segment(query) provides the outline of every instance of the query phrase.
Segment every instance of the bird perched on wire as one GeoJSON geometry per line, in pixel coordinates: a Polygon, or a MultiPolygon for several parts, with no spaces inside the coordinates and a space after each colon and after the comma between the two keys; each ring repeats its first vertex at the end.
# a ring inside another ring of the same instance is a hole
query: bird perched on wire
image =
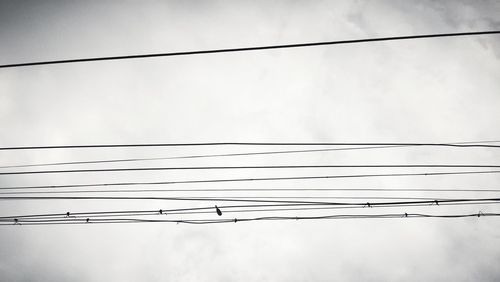
{"type": "Polygon", "coordinates": [[[215,205],[216,212],[220,217],[222,214],[221,210],[216,206],[218,205],[215,205]]]}

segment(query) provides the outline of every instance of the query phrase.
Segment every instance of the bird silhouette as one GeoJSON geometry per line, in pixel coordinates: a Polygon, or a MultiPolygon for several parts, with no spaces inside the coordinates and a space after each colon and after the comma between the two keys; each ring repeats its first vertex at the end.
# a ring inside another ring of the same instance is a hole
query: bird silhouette
{"type": "Polygon", "coordinates": [[[67,212],[66,215],[66,217],[69,217],[70,216],[70,212],[67,212]]]}
{"type": "Polygon", "coordinates": [[[90,219],[88,218],[87,218],[86,221],[88,224],[90,219]]]}
{"type": "Polygon", "coordinates": [[[221,210],[216,206],[218,205],[215,205],[216,212],[220,217],[222,214],[221,210]]]}

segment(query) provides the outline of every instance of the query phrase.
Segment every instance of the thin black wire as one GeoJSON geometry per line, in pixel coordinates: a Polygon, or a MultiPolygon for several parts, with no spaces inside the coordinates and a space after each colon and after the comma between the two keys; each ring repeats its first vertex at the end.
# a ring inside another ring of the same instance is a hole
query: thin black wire
{"type": "Polygon", "coordinates": [[[429,146],[448,147],[471,148],[500,148],[500,145],[472,144],[431,143],[409,143],[387,142],[372,142],[362,142],[358,143],[354,142],[208,142],[204,143],[152,143],[130,144],[104,144],[82,145],[65,145],[43,146],[27,146],[5,147],[0,147],[0,150],[6,151],[9,150],[31,150],[54,149],[72,149],[95,148],[113,148],[136,147],[182,147],[205,146],[429,146]]]}
{"type": "MultiPolygon", "coordinates": [[[[484,203],[500,203],[500,198],[464,198],[460,199],[447,199],[438,201],[434,200],[404,201],[369,202],[369,207],[393,207],[416,206],[440,205],[461,204],[465,204],[470,205],[484,203]]],[[[222,205],[218,207],[222,210],[238,208],[285,207],[289,207],[306,206],[310,207],[319,206],[332,206],[341,208],[346,207],[366,207],[368,203],[366,202],[312,202],[292,201],[288,202],[284,201],[282,202],[272,202],[272,204],[233,205],[222,205]]],[[[88,215],[86,216],[105,214],[111,215],[116,214],[139,213],[149,213],[158,212],[159,208],[155,210],[144,210],[122,211],[108,211],[82,212],[70,213],[74,216],[79,216],[88,215]]],[[[7,219],[32,218],[42,216],[65,216],[67,213],[57,213],[53,214],[41,214],[29,215],[7,216],[1,216],[0,219],[3,220],[7,219]]],[[[214,210],[213,206],[209,207],[205,207],[168,209],[161,210],[165,213],[188,211],[214,210]]],[[[201,201],[206,201],[206,199],[202,199],[201,201]]]]}
{"type": "MultiPolygon", "coordinates": [[[[232,209],[224,210],[224,214],[233,213],[244,213],[267,212],[302,211],[309,211],[347,209],[363,209],[366,207],[356,206],[322,206],[318,207],[313,207],[284,208],[270,208],[262,209],[258,208],[235,210],[232,209]]],[[[213,211],[178,211],[180,212],[172,211],[174,212],[162,213],[166,216],[175,215],[182,215],[213,214],[213,211]]],[[[112,215],[111,217],[133,216],[155,216],[159,215],[159,210],[149,213],[138,213],[116,214],[112,215]]],[[[477,203],[444,203],[443,206],[452,206],[475,205],[483,205],[500,204],[497,202],[481,202],[477,203]]],[[[424,204],[414,204],[410,205],[394,206],[376,206],[375,208],[381,209],[390,208],[413,207],[427,207],[430,205],[424,204]]],[[[40,216],[36,219],[53,219],[55,216],[40,216]]],[[[106,217],[110,217],[109,215],[104,214],[102,215],[92,215],[91,218],[106,217]]],[[[86,215],[78,216],[71,215],[71,218],[87,218],[90,217],[86,215]]],[[[10,221],[15,217],[11,217],[7,219],[0,219],[0,221],[10,221]]]]}
{"type": "Polygon", "coordinates": [[[410,176],[426,176],[449,175],[485,174],[496,173],[500,173],[500,170],[488,170],[486,171],[472,171],[450,172],[436,172],[414,173],[399,173],[377,174],[367,174],[345,175],[333,175],[311,176],[285,177],[248,178],[221,179],[201,180],[162,181],[156,182],[129,182],[107,183],[81,184],[57,185],[28,186],[12,187],[0,187],[0,190],[10,190],[33,189],[42,189],[65,188],[88,187],[126,186],[143,185],[161,185],[184,184],[207,183],[234,182],[261,181],[299,180],[324,179],[351,178],[374,177],[387,177],[410,176]]]}
{"type": "MultiPolygon", "coordinates": [[[[64,162],[44,163],[34,164],[14,165],[0,166],[0,169],[11,168],[31,167],[46,166],[71,165],[88,164],[108,163],[127,162],[149,161],[156,160],[186,159],[221,157],[247,156],[258,155],[284,154],[295,153],[325,152],[330,151],[343,151],[354,150],[373,149],[392,148],[407,147],[405,146],[371,146],[367,147],[361,147],[339,148],[321,149],[299,150],[272,151],[239,153],[217,154],[195,155],[168,157],[142,158],[113,159],[107,160],[73,161],[75,162],[64,162]]],[[[500,142],[500,141],[487,141],[486,143],[500,142]]],[[[473,142],[476,143],[484,143],[482,142],[473,142]]]]}
{"type": "Polygon", "coordinates": [[[279,192],[300,191],[342,191],[359,192],[363,191],[376,192],[398,192],[402,191],[409,192],[439,192],[437,193],[446,192],[483,192],[485,193],[500,192],[500,189],[438,189],[400,188],[387,189],[381,188],[281,188],[226,188],[218,188],[214,189],[145,189],[115,190],[74,190],[52,191],[40,191],[18,192],[0,192],[0,195],[46,194],[62,194],[85,193],[130,193],[153,192],[225,192],[232,191],[241,192],[246,191],[271,192],[281,191],[279,192]]]}
{"type": "MultiPolygon", "coordinates": [[[[397,199],[420,200],[425,200],[446,199],[448,198],[430,197],[419,197],[397,196],[386,197],[378,196],[250,196],[226,196],[223,198],[244,199],[397,199]]],[[[212,199],[220,199],[220,197],[208,196],[198,196],[195,198],[212,199]]],[[[180,196],[170,196],[173,198],[182,198],[187,196],[180,196]]],[[[141,199],[140,197],[133,197],[130,199],[134,200],[134,198],[141,199]]],[[[0,200],[2,200],[2,197],[0,197],[0,200]]],[[[127,198],[123,200],[127,200],[127,198]]]]}
{"type": "Polygon", "coordinates": [[[0,195],[12,195],[35,194],[62,194],[85,193],[130,193],[153,192],[245,192],[249,191],[266,192],[270,192],[309,191],[339,191],[362,192],[368,191],[369,192],[450,192],[481,192],[485,193],[500,192],[500,189],[464,189],[428,188],[207,188],[203,189],[131,189],[125,190],[121,189],[113,190],[76,190],[42,191],[5,192],[0,192],[0,195]]]}
{"type": "MultiPolygon", "coordinates": [[[[141,219],[133,218],[111,219],[94,219],[90,222],[86,222],[86,219],[78,220],[57,219],[51,220],[30,220],[20,221],[18,225],[41,225],[64,224],[101,224],[124,223],[168,223],[201,224],[230,223],[257,221],[273,221],[296,220],[316,220],[361,219],[397,219],[420,218],[433,218],[450,219],[474,217],[496,217],[500,216],[500,213],[487,213],[477,212],[479,213],[459,214],[446,214],[436,215],[432,214],[412,213],[375,214],[341,214],[317,216],[296,216],[292,217],[288,216],[279,216],[247,218],[212,219],[196,219],[191,220],[173,219],[141,219]]],[[[0,223],[0,225],[14,225],[11,223],[0,223]]]]}
{"type": "Polygon", "coordinates": [[[296,48],[331,45],[347,44],[373,42],[387,41],[404,40],[428,38],[449,37],[468,36],[485,35],[498,34],[500,31],[480,31],[476,32],[447,33],[437,34],[430,34],[405,36],[387,37],[371,38],[348,40],[316,42],[293,44],[262,46],[223,49],[203,50],[164,53],[117,56],[101,57],[74,59],[45,61],[9,64],[0,65],[0,68],[8,68],[28,66],[58,64],[73,63],[99,61],[119,60],[130,59],[179,56],[221,53],[251,51],[277,49],[296,48]]]}
{"type": "MultiPolygon", "coordinates": [[[[207,158],[216,157],[227,157],[242,156],[263,155],[280,154],[301,153],[322,152],[335,151],[344,151],[357,150],[376,149],[393,148],[410,147],[412,146],[400,145],[394,146],[370,146],[358,147],[338,148],[320,149],[298,150],[267,151],[263,152],[230,153],[226,154],[216,154],[194,155],[183,156],[165,157],[141,158],[112,159],[104,160],[75,161],[71,162],[64,162],[42,163],[35,164],[13,165],[0,166],[0,169],[11,168],[33,167],[44,166],[74,165],[85,164],[111,163],[124,162],[131,162],[148,161],[159,160],[182,159],[207,158]]],[[[494,143],[499,143],[500,141],[496,140],[492,141],[459,142],[454,142],[449,144],[471,144],[494,143]]]]}
{"type": "MultiPolygon", "coordinates": [[[[331,206],[315,205],[293,204],[273,204],[269,205],[244,205],[218,206],[224,210],[224,214],[231,213],[273,212],[294,211],[331,210],[344,209],[365,209],[365,206],[331,206]],[[233,210],[233,208],[251,208],[247,209],[233,210]],[[267,208],[263,209],[260,207],[279,207],[277,208],[267,208]],[[291,206],[299,206],[301,207],[289,208],[291,206]]],[[[126,216],[149,216],[160,215],[158,208],[157,210],[137,211],[111,211],[89,212],[84,212],[70,213],[70,218],[88,218],[105,217],[110,218],[126,216]]],[[[175,215],[214,214],[213,207],[199,207],[195,208],[171,209],[163,209],[161,214],[166,216],[175,215]]],[[[67,217],[65,212],[55,214],[34,214],[28,215],[6,216],[0,217],[0,222],[11,222],[15,219],[29,218],[44,219],[49,219],[67,217]]],[[[483,202],[447,203],[440,203],[439,206],[461,206],[465,205],[470,206],[481,205],[500,204],[498,201],[489,202],[485,201],[483,202]]],[[[375,206],[370,208],[390,208],[413,207],[429,207],[429,204],[406,204],[402,205],[393,205],[375,206]]]]}
{"type": "MultiPolygon", "coordinates": [[[[270,203],[289,203],[312,204],[339,205],[352,204],[352,203],[329,202],[286,200],[269,200],[272,199],[326,199],[328,198],[341,199],[406,199],[424,201],[421,203],[434,203],[437,199],[441,202],[454,202],[458,199],[442,198],[403,197],[228,197],[230,196],[222,197],[173,197],[157,197],[149,196],[145,197],[129,196],[35,196],[13,196],[9,197],[0,197],[0,201],[11,200],[157,200],[180,201],[207,201],[211,202],[215,201],[226,202],[247,202],[270,203]]],[[[354,205],[361,205],[360,202],[354,205]]],[[[496,198],[486,200],[496,200],[496,198]]],[[[367,203],[364,201],[363,205],[367,203]]]]}
{"type": "Polygon", "coordinates": [[[328,168],[500,168],[500,165],[454,164],[374,164],[370,165],[364,164],[359,165],[278,165],[256,166],[212,166],[168,167],[151,167],[129,168],[110,168],[88,169],[56,170],[17,171],[4,172],[0,172],[0,175],[15,175],[38,174],[49,174],[72,173],[85,173],[108,172],[119,172],[142,171],[154,171],[177,170],[229,170],[252,169],[305,169],[328,168]]]}

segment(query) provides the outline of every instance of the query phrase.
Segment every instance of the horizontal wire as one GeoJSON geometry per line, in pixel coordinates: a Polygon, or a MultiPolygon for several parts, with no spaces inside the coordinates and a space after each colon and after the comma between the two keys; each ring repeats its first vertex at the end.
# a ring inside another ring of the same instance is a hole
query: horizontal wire
{"type": "Polygon", "coordinates": [[[11,200],[160,200],[183,201],[215,201],[250,202],[260,202],[283,203],[298,203],[317,204],[338,205],[342,205],[346,203],[319,202],[282,200],[268,200],[271,199],[325,199],[329,198],[336,199],[398,199],[423,200],[427,200],[425,202],[433,203],[436,200],[443,202],[453,201],[457,199],[443,198],[433,198],[411,197],[334,197],[228,197],[230,196],[222,197],[135,197],[113,196],[104,197],[102,196],[77,196],[73,197],[69,196],[39,196],[35,197],[25,196],[21,196],[17,197],[0,197],[0,201],[11,200]]]}
{"type": "Polygon", "coordinates": [[[398,173],[376,174],[365,174],[343,175],[332,175],[310,176],[284,177],[247,178],[220,179],[200,180],[161,181],[155,182],[128,182],[106,183],[80,184],[56,185],[25,186],[11,187],[0,187],[0,190],[10,190],[33,189],[42,189],[88,187],[128,186],[141,185],[161,185],[184,184],[207,183],[232,182],[263,181],[297,180],[326,179],[349,178],[380,177],[420,176],[454,175],[481,174],[500,173],[500,170],[487,170],[485,171],[471,171],[449,172],[436,172],[414,173],[398,173]]]}
{"type": "MultiPolygon", "coordinates": [[[[446,199],[448,198],[425,197],[417,197],[393,196],[389,197],[377,196],[226,196],[223,198],[246,199],[410,199],[414,200],[421,199],[433,200],[438,199],[446,199]]],[[[218,199],[221,197],[205,196],[199,196],[195,198],[210,199],[218,199]]],[[[170,196],[176,198],[182,198],[187,196],[170,196]]],[[[126,197],[131,199],[135,198],[142,199],[139,197],[126,197]]],[[[0,201],[2,198],[0,196],[0,201]]]]}
{"type": "MultiPolygon", "coordinates": [[[[433,214],[411,213],[376,214],[342,214],[315,216],[275,216],[248,218],[213,219],[198,219],[194,220],[172,219],[140,219],[134,218],[112,219],[94,219],[88,222],[85,220],[43,220],[39,221],[33,220],[22,221],[17,225],[39,225],[62,224],[99,224],[122,223],[171,223],[200,224],[231,223],[255,221],[272,221],[295,220],[321,220],[344,219],[391,219],[424,218],[434,218],[449,219],[456,218],[479,217],[496,217],[500,216],[500,213],[487,213],[477,212],[479,213],[457,214],[443,214],[437,215],[433,214]]],[[[0,223],[0,225],[14,225],[10,224],[0,223]]]]}
{"type": "MultiPolygon", "coordinates": [[[[94,160],[84,161],[64,162],[42,163],[35,164],[11,165],[0,166],[0,169],[11,168],[31,167],[46,166],[72,165],[87,164],[109,163],[130,162],[148,161],[157,160],[186,159],[204,158],[221,157],[249,156],[256,155],[269,155],[280,154],[303,153],[319,152],[338,151],[363,150],[370,149],[397,148],[409,146],[366,146],[364,147],[334,148],[324,149],[293,150],[270,151],[260,152],[233,153],[223,154],[188,155],[186,156],[162,157],[144,158],[111,159],[105,160],[94,160]]],[[[500,141],[489,141],[485,142],[473,142],[478,143],[500,142],[500,141]]]]}
{"type": "Polygon", "coordinates": [[[205,188],[203,189],[131,189],[123,190],[125,189],[107,190],[70,190],[48,191],[30,191],[0,192],[0,195],[12,195],[35,194],[67,194],[90,193],[131,193],[154,192],[245,192],[249,191],[260,192],[288,192],[333,191],[367,192],[449,192],[481,192],[485,193],[500,192],[500,189],[457,189],[435,188],[205,188]]]}
{"type": "Polygon", "coordinates": [[[252,169],[305,169],[328,168],[500,168],[500,165],[488,165],[466,164],[370,164],[372,165],[362,164],[358,165],[277,165],[255,166],[209,166],[159,167],[122,168],[83,169],[61,170],[47,170],[0,172],[0,175],[15,175],[38,174],[49,174],[72,173],[86,173],[109,172],[119,172],[142,171],[154,171],[177,170],[229,170],[252,169]]]}
{"type": "MultiPolygon", "coordinates": [[[[290,205],[250,205],[251,209],[246,209],[234,210],[231,208],[238,208],[238,206],[220,206],[218,207],[224,209],[224,214],[233,213],[266,212],[300,211],[334,210],[355,209],[363,209],[367,207],[359,206],[326,206],[310,205],[306,207],[301,207],[289,208],[290,205]],[[269,207],[267,206],[285,207],[283,208],[259,208],[262,207],[269,207]]],[[[102,212],[98,214],[84,213],[71,213],[69,218],[92,218],[107,217],[140,216],[153,216],[160,215],[159,209],[154,211],[146,211],[142,212],[136,211],[123,211],[118,214],[115,212],[102,212]]],[[[205,208],[186,208],[179,211],[175,210],[162,210],[162,215],[186,215],[209,214],[214,214],[213,207],[209,207],[205,208]]],[[[17,216],[0,217],[0,222],[3,221],[11,222],[16,218],[26,218],[49,219],[64,217],[68,217],[64,214],[63,214],[58,214],[31,215],[17,216]]],[[[470,206],[500,204],[499,202],[486,202],[462,203],[441,203],[440,206],[470,206]]],[[[429,207],[429,204],[404,204],[406,205],[390,206],[392,205],[370,207],[378,209],[409,207],[429,207]]]]}
{"type": "Polygon", "coordinates": [[[96,148],[113,148],[136,147],[184,147],[207,146],[423,146],[446,147],[471,148],[500,148],[500,145],[474,144],[430,143],[409,143],[387,142],[208,142],[204,143],[152,143],[130,144],[102,144],[80,145],[65,145],[43,146],[27,146],[5,147],[0,147],[0,150],[6,151],[9,150],[33,150],[56,149],[73,149],[96,148]]]}
{"type": "MultiPolygon", "coordinates": [[[[76,165],[83,164],[115,163],[124,162],[131,162],[148,161],[159,160],[182,159],[207,158],[218,157],[229,157],[242,156],[263,155],[285,154],[298,153],[304,153],[319,152],[340,151],[362,150],[373,149],[395,148],[408,147],[412,147],[405,145],[396,145],[392,146],[369,146],[357,147],[339,148],[319,149],[297,150],[266,151],[262,152],[231,153],[223,154],[188,155],[186,156],[161,157],[145,158],[134,158],[118,159],[96,160],[65,162],[40,163],[36,164],[8,165],[0,166],[0,169],[11,168],[33,167],[44,166],[76,165]]],[[[496,143],[500,143],[500,140],[488,140],[490,141],[457,142],[449,143],[452,144],[473,144],[496,143]]]]}
{"type": "MultiPolygon", "coordinates": [[[[437,205],[458,204],[462,203],[469,204],[474,204],[486,202],[500,202],[500,198],[469,198],[467,199],[450,199],[438,201],[434,200],[418,201],[397,201],[375,202],[370,202],[368,207],[387,207],[389,206],[400,207],[408,205],[437,205]]],[[[222,210],[237,208],[284,207],[297,206],[337,206],[341,208],[344,207],[366,207],[368,203],[364,202],[306,202],[296,201],[284,202],[269,204],[237,205],[222,205],[217,207],[222,210]]],[[[139,213],[147,213],[158,212],[159,208],[155,210],[144,210],[122,211],[105,211],[81,212],[71,213],[71,215],[85,215],[89,216],[93,215],[106,214],[111,215],[116,214],[139,213]]],[[[187,211],[191,211],[214,210],[214,205],[209,207],[184,208],[170,209],[161,209],[165,213],[187,211]]],[[[1,216],[0,219],[8,219],[33,217],[44,216],[65,216],[67,213],[57,213],[53,214],[44,214],[9,216],[1,216]]]]}
{"type": "Polygon", "coordinates": [[[478,31],[476,32],[446,33],[403,36],[387,37],[369,38],[349,40],[329,41],[292,44],[260,46],[237,48],[218,49],[163,53],[147,54],[101,57],[75,59],[59,60],[18,63],[0,65],[0,68],[8,68],[30,66],[60,64],[73,63],[88,62],[133,59],[145,58],[164,57],[178,56],[195,55],[221,53],[253,51],[279,49],[300,48],[307,47],[333,45],[348,44],[355,44],[373,42],[404,40],[430,38],[454,37],[463,36],[491,35],[500,33],[500,31],[478,31]]]}

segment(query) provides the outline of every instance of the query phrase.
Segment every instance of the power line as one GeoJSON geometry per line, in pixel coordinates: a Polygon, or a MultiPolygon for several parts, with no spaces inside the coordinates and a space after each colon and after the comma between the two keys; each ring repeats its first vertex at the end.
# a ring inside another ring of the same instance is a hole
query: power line
{"type": "Polygon", "coordinates": [[[500,168],[500,165],[485,165],[449,164],[374,164],[372,165],[363,164],[359,165],[279,165],[257,166],[202,166],[180,167],[151,167],[129,168],[114,168],[92,169],[55,170],[20,171],[4,172],[0,172],[0,175],[14,175],[37,174],[48,174],[71,173],[85,173],[108,172],[119,172],[142,171],[153,171],[176,170],[228,170],[251,169],[302,169],[325,168],[500,168]]]}
{"type": "MultiPolygon", "coordinates": [[[[207,201],[211,202],[215,201],[228,202],[247,202],[270,203],[316,204],[327,205],[363,205],[367,202],[359,203],[346,203],[336,202],[308,201],[286,200],[274,200],[277,199],[285,199],[289,198],[294,199],[316,199],[314,198],[323,199],[331,198],[340,199],[395,199],[420,200],[412,203],[433,203],[437,200],[444,203],[447,202],[458,202],[469,201],[470,199],[429,198],[413,197],[228,197],[230,196],[222,197],[153,197],[151,196],[145,197],[113,196],[35,196],[12,196],[10,197],[0,197],[0,201],[9,200],[156,200],[179,201],[207,201]]],[[[488,199],[479,199],[482,201],[500,201],[500,198],[490,198],[488,199]]],[[[411,202],[400,202],[403,204],[407,204],[411,202]]],[[[473,202],[478,199],[472,199],[473,202]]],[[[394,204],[395,202],[390,203],[394,204]]]]}
{"type": "Polygon", "coordinates": [[[45,65],[72,63],[100,61],[134,59],[160,57],[182,56],[191,55],[210,54],[219,53],[240,52],[264,50],[279,49],[297,48],[319,46],[375,42],[403,40],[431,38],[468,36],[499,34],[500,31],[479,31],[477,32],[445,33],[437,34],[431,34],[404,36],[388,37],[371,38],[347,40],[317,42],[293,44],[275,45],[234,48],[190,51],[162,53],[129,55],[87,58],[60,60],[44,61],[20,63],[8,64],[0,65],[0,68],[8,68],[28,66],[45,65]]]}
{"type": "MultiPolygon", "coordinates": [[[[63,219],[41,220],[26,220],[16,221],[17,224],[30,225],[72,224],[100,224],[123,223],[168,223],[201,224],[230,223],[257,221],[273,221],[296,220],[317,220],[350,219],[396,219],[421,218],[433,218],[450,219],[474,217],[496,217],[500,216],[500,213],[487,213],[477,212],[479,213],[459,214],[446,214],[436,215],[432,214],[412,213],[375,214],[341,214],[317,216],[271,216],[265,217],[243,218],[213,219],[194,219],[190,220],[176,219],[139,219],[135,218],[107,219],[93,219],[90,221],[83,219],[63,219]]],[[[0,223],[0,225],[12,225],[12,223],[0,223]]]]}
{"type": "Polygon", "coordinates": [[[474,148],[500,148],[500,145],[474,144],[440,143],[409,143],[387,142],[375,142],[371,143],[363,142],[359,143],[353,142],[207,142],[205,143],[151,143],[129,144],[102,144],[80,145],[65,145],[43,146],[27,146],[5,147],[0,147],[0,150],[6,151],[9,150],[33,150],[56,149],[72,149],[95,148],[113,148],[136,147],[185,147],[208,146],[424,146],[447,147],[474,148]]]}
{"type": "MultiPolygon", "coordinates": [[[[376,149],[389,148],[406,147],[404,146],[369,146],[367,147],[358,147],[342,148],[320,149],[275,151],[255,152],[238,153],[218,154],[194,155],[183,156],[165,157],[141,158],[112,159],[104,160],[77,161],[69,162],[62,162],[44,163],[34,164],[14,165],[0,166],[0,169],[9,168],[33,167],[42,166],[74,165],[81,164],[91,164],[106,163],[129,162],[160,160],[183,159],[208,158],[215,157],[228,157],[241,156],[264,155],[278,154],[301,153],[319,152],[336,151],[361,150],[366,149],[376,149]]],[[[494,142],[500,142],[499,140],[494,142]]]]}
{"type": "MultiPolygon", "coordinates": [[[[214,197],[209,198],[197,197],[120,197],[116,196],[112,197],[85,196],[71,197],[66,196],[34,197],[22,196],[24,197],[0,197],[1,201],[8,200],[155,200],[178,201],[193,201],[212,202],[216,201],[223,202],[241,202],[264,203],[273,203],[299,205],[321,205],[344,206],[366,206],[368,202],[334,202],[312,201],[271,200],[253,199],[220,198],[214,197]]],[[[460,199],[442,199],[422,200],[402,201],[380,202],[374,202],[368,203],[370,207],[392,205],[390,206],[395,206],[411,204],[428,204],[474,202],[495,202],[500,201],[500,198],[470,198],[468,199],[462,198],[460,199]]]]}
{"type": "MultiPolygon", "coordinates": [[[[266,211],[295,211],[300,210],[304,211],[317,210],[348,209],[366,209],[365,205],[333,205],[291,203],[279,204],[273,204],[232,205],[227,205],[219,206],[219,208],[224,210],[224,213],[259,212],[266,211]],[[232,210],[242,208],[244,210],[232,210]]],[[[145,216],[158,215],[160,209],[154,210],[130,210],[108,211],[75,212],[71,212],[70,216],[74,218],[89,217],[104,217],[127,216],[145,216]]],[[[195,214],[214,213],[214,205],[207,207],[193,207],[170,209],[161,209],[163,215],[178,214],[195,214]]],[[[36,214],[5,216],[0,216],[0,221],[9,221],[14,219],[31,218],[54,218],[67,217],[69,213],[50,213],[48,214],[36,214]]],[[[483,199],[473,199],[476,201],[458,202],[439,202],[439,206],[477,205],[494,204],[499,204],[499,201],[490,201],[483,199]]],[[[382,203],[370,207],[373,208],[420,207],[429,206],[429,203],[414,203],[402,203],[398,204],[382,203]]],[[[435,201],[429,201],[434,205],[435,201]]]]}
{"type": "Polygon", "coordinates": [[[159,192],[246,192],[250,191],[257,192],[295,192],[328,191],[364,192],[437,192],[441,193],[446,192],[460,192],[489,193],[500,192],[500,189],[464,189],[442,188],[204,188],[200,189],[131,189],[123,190],[125,189],[109,190],[76,190],[42,191],[0,192],[0,195],[11,195],[34,194],[64,194],[87,193],[126,193],[159,192]]]}
{"type": "MultiPolygon", "coordinates": [[[[396,145],[392,146],[371,146],[355,147],[339,148],[319,149],[297,150],[266,151],[262,152],[229,153],[225,154],[209,154],[166,157],[138,158],[113,159],[65,162],[40,163],[36,164],[32,164],[10,165],[0,166],[0,169],[11,168],[47,166],[72,165],[87,164],[109,163],[128,162],[150,161],[157,160],[186,159],[222,157],[250,156],[255,155],[268,155],[281,154],[302,153],[321,152],[338,151],[346,151],[357,150],[378,149],[391,148],[412,147],[404,145],[396,145]]],[[[495,143],[499,143],[500,141],[496,140],[494,141],[485,141],[463,142],[454,142],[449,144],[474,144],[495,143]]]]}
{"type": "Polygon", "coordinates": [[[390,177],[413,176],[426,176],[449,175],[485,174],[500,173],[500,170],[488,170],[484,171],[471,171],[449,172],[436,172],[414,173],[398,173],[376,174],[365,174],[343,175],[332,175],[310,176],[284,177],[247,178],[220,179],[200,180],[161,181],[155,182],[127,182],[105,183],[81,184],[55,185],[28,186],[8,187],[0,187],[0,190],[10,190],[33,189],[73,188],[82,187],[98,187],[121,186],[148,185],[161,185],[184,184],[209,183],[234,182],[263,181],[301,180],[324,179],[351,178],[378,177],[390,177]]]}

